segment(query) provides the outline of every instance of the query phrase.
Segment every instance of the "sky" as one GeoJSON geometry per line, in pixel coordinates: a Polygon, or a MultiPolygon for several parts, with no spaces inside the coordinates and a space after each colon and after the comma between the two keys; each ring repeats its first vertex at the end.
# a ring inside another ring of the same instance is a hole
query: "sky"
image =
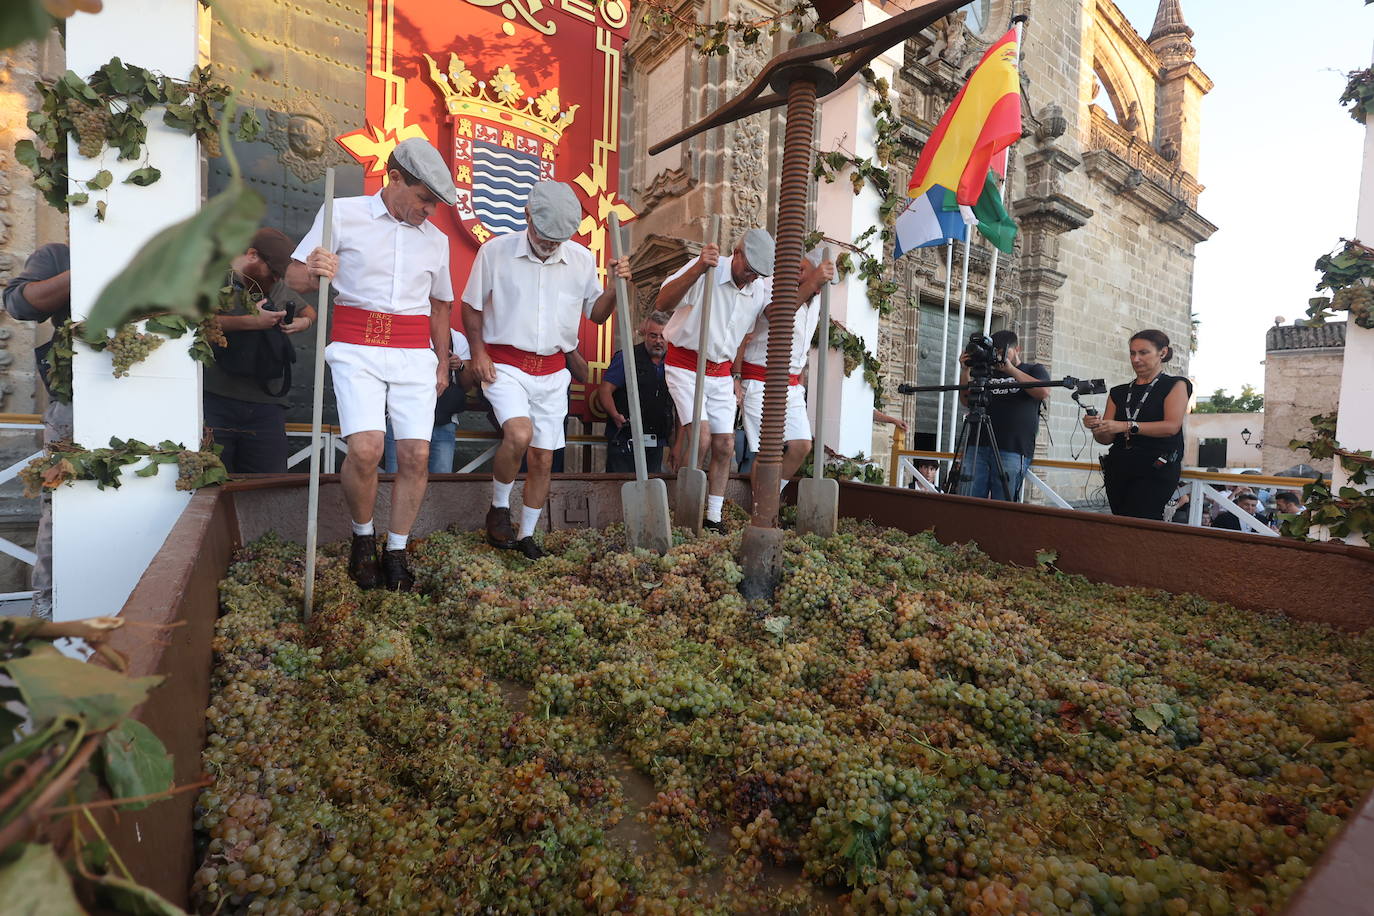
{"type": "MultiPolygon", "coordinates": [[[[1263,389],[1264,335],[1278,315],[1290,323],[1303,315],[1318,277],[1312,266],[1318,257],[1354,235],[1364,132],[1337,101],[1346,84],[1345,72],[1370,66],[1374,46],[1374,5],[1366,7],[1363,0],[1310,0],[1297,6],[1289,0],[1182,0],[1183,17],[1195,32],[1196,62],[1217,84],[1203,104],[1199,212],[1220,228],[1196,249],[1194,309],[1200,315],[1199,348],[1191,367],[1199,394],[1225,388],[1234,395],[1246,382],[1263,389]]],[[[1159,0],[1115,0],[1142,35],[1149,35],[1159,0]]]]}

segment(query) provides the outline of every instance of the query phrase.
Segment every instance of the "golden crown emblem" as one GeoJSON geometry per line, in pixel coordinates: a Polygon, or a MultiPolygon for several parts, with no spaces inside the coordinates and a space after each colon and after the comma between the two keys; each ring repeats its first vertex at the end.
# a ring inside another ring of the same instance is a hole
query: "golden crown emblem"
{"type": "Polygon", "coordinates": [[[456,117],[471,117],[500,122],[556,144],[573,121],[579,104],[562,110],[557,87],[550,88],[536,97],[528,96],[511,67],[504,64],[486,81],[481,81],[455,54],[450,54],[447,72],[441,70],[433,58],[425,54],[431,79],[442,94],[448,113],[456,117]]]}

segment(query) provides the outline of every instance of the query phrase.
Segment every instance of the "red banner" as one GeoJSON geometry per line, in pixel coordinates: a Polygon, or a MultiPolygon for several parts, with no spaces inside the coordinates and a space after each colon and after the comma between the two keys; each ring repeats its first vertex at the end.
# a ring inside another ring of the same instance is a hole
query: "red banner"
{"type": "MultiPolygon", "coordinates": [[[[387,158],[398,142],[412,136],[425,136],[450,162],[459,196],[456,207],[437,209],[432,221],[451,238],[454,291],[461,293],[478,246],[493,235],[525,229],[523,209],[529,186],[543,177],[571,183],[583,206],[584,218],[575,238],[593,251],[604,284],[608,259],[607,218],[614,211],[625,221],[634,215],[618,197],[621,50],[629,32],[629,0],[371,0],[367,68],[366,126],[337,140],[364,167],[369,193],[382,187],[387,158]]],[[[572,385],[572,413],[588,418],[604,416],[589,397],[614,352],[613,320],[599,326],[583,320],[579,349],[592,368],[589,386],[572,385]]]]}

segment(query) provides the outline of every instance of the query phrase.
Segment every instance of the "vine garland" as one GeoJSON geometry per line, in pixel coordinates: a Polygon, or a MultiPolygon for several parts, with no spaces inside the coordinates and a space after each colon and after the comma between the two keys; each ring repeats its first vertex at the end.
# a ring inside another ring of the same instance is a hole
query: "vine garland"
{"type": "Polygon", "coordinates": [[[1342,106],[1351,105],[1350,116],[1358,123],[1363,125],[1374,110],[1374,68],[1352,71],[1347,74],[1347,84],[1339,100],[1342,106]]]}
{"type": "Polygon", "coordinates": [[[1360,327],[1374,329],[1374,253],[1374,249],[1356,240],[1341,239],[1341,247],[1317,260],[1315,268],[1322,276],[1316,287],[1317,291],[1330,290],[1332,295],[1311,298],[1308,304],[1309,326],[1320,326],[1339,312],[1348,312],[1351,320],[1360,327]]]}
{"type": "Polygon", "coordinates": [[[219,456],[221,446],[212,445],[199,451],[188,450],[185,446],[166,440],[154,447],[133,439],[125,441],[112,436],[108,448],[89,450],[75,443],[63,442],[50,443],[46,452],[33,460],[20,473],[26,496],[33,497],[77,480],[95,480],[98,489],[120,488],[122,468],[148,458],[148,464],[134,472],[139,477],[155,477],[163,464],[175,464],[178,469],[177,489],[185,491],[220,483],[228,479],[228,474],[219,456]]]}
{"type": "Polygon", "coordinates": [[[225,346],[226,340],[216,314],[195,324],[181,315],[161,314],[147,319],[142,333],[134,322],[123,323],[102,341],[91,342],[84,336],[85,324],[67,319],[55,331],[49,354],[49,387],[54,397],[63,403],[71,403],[73,395],[72,364],[77,338],[96,352],[111,351],[113,364],[112,373],[115,378],[128,376],[130,367],[144,359],[166,339],[178,339],[188,332],[193,333],[193,341],[189,350],[191,358],[208,365],[214,362],[213,345],[225,346]]]}
{"type": "Polygon", "coordinates": [[[1312,417],[1310,421],[1314,434],[1310,440],[1293,439],[1288,447],[1308,451],[1314,460],[1336,459],[1349,475],[1348,484],[1335,491],[1324,481],[1315,481],[1303,487],[1304,513],[1281,516],[1281,534],[1303,540],[1314,540],[1309,534],[1313,527],[1325,527],[1333,537],[1343,538],[1351,534],[1361,534],[1368,538],[1374,535],[1374,486],[1366,486],[1374,469],[1374,458],[1369,451],[1358,452],[1341,448],[1336,438],[1337,414],[1333,412],[1312,417]]]}
{"type": "Polygon", "coordinates": [[[740,43],[748,47],[755,44],[765,35],[776,35],[787,22],[795,32],[807,27],[828,39],[837,35],[828,24],[818,21],[807,23],[817,15],[811,0],[801,0],[771,16],[721,20],[711,23],[703,23],[681,12],[665,0],[645,0],[641,5],[646,8],[640,20],[652,28],[682,29],[693,37],[696,50],[703,56],[725,56],[730,52],[730,36],[738,36],[740,43]]]}
{"type": "MultiPolygon", "coordinates": [[[[42,146],[26,138],[15,145],[15,159],[33,171],[36,186],[50,205],[61,211],[88,203],[92,192],[104,192],[114,180],[111,171],[100,167],[89,179],[74,176],[68,154],[68,136],[75,140],[82,159],[102,159],[106,149],[118,150],[118,161],[142,159],[142,165],[126,177],[123,183],[144,187],[159,180],[162,172],[149,162],[146,151],[147,125],[142,118],[153,105],[164,105],[163,124],[198,138],[211,158],[221,156],[220,120],[231,88],[214,79],[210,67],[195,67],[189,80],[178,80],[113,58],[84,81],[70,69],[54,82],[37,82],[42,101],[40,109],[29,113],[27,122],[42,146]],[[69,191],[69,182],[82,190],[69,191]]],[[[240,142],[256,139],[262,128],[255,111],[245,108],[235,118],[235,135],[240,142]]],[[[108,203],[102,199],[95,204],[95,219],[104,221],[108,203]]]]}

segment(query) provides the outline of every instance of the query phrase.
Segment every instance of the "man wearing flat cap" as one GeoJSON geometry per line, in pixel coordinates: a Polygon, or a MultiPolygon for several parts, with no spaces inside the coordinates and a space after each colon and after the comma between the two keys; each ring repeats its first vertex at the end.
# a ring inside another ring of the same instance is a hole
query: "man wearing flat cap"
{"type": "Polygon", "coordinates": [[[668,342],[665,376],[677,410],[679,426],[674,448],[674,465],[685,465],[690,422],[702,422],[708,425],[709,437],[701,435],[703,464],[709,447],[708,492],[704,526],[719,532],[725,491],[734,450],[734,420],[740,392],[732,375],[733,361],[742,342],[768,303],[772,287],[763,279],[772,276],[775,242],[764,229],[749,229],[734,248],[731,258],[721,258],[719,247],[713,243],[704,246],[700,256],[663,282],[654,308],[672,314],[663,334],[668,342]],[[705,349],[706,363],[702,418],[694,417],[695,376],[699,349],[705,349]],[[697,313],[708,282],[713,284],[708,341],[699,341],[700,317],[697,313]]]}
{"type": "MultiPolygon", "coordinates": [[[[823,284],[834,278],[834,262],[821,260],[819,251],[804,257],[790,351],[784,437],[785,447],[780,475],[782,488],[795,475],[811,451],[813,438],[802,379],[820,316],[818,292],[823,284]]],[[[741,349],[741,357],[734,373],[741,378],[743,393],[741,409],[749,451],[757,453],[760,447],[769,327],[766,307],[758,316],[741,349]]],[[[772,277],[757,281],[767,288],[762,297],[769,303],[772,299],[772,277]]]]}
{"type": "MultiPolygon", "coordinates": [[[[533,184],[525,209],[526,231],[495,236],[480,248],[462,295],[463,322],[472,351],[471,362],[504,435],[494,459],[492,503],[486,518],[486,537],[494,547],[518,550],[530,560],[545,555],[533,536],[548,492],[554,452],[564,446],[570,375],[565,354],[576,351],[581,317],[603,324],[615,308],[614,283],[602,290],[592,252],[571,240],[582,220],[582,208],[570,185],[546,180],[533,184]],[[517,532],[511,517],[510,496],[523,457],[528,467],[517,532]]],[[[617,277],[630,278],[628,257],[608,262],[617,277]]]]}
{"type": "Polygon", "coordinates": [[[206,365],[203,375],[203,417],[216,444],[222,447],[221,458],[229,474],[262,473],[286,473],[289,452],[285,426],[294,350],[289,337],[311,327],[317,314],[286,282],[287,274],[305,269],[292,261],[293,242],[277,228],[259,228],[244,253],[233,259],[227,285],[221,290],[217,317],[227,343],[214,347],[215,362],[206,365]]]}
{"type": "Polygon", "coordinates": [[[354,528],[348,572],[360,587],[408,590],[414,585],[405,557],[408,535],[423,499],[427,482],[428,451],[437,396],[447,387],[450,340],[450,312],[453,296],[447,236],[428,220],[439,204],[454,205],[458,196],[448,167],[440,155],[423,137],[400,142],[387,160],[387,186],[374,195],[340,199],[334,203],[331,251],[321,247],[323,210],[293,255],[306,263],[311,277],[330,277],[337,295],[325,356],[332,373],[340,425],[349,448],[340,477],[354,528]],[[392,490],[388,532],[379,567],[372,517],[388,416],[397,442],[397,474],[392,490]]]}

